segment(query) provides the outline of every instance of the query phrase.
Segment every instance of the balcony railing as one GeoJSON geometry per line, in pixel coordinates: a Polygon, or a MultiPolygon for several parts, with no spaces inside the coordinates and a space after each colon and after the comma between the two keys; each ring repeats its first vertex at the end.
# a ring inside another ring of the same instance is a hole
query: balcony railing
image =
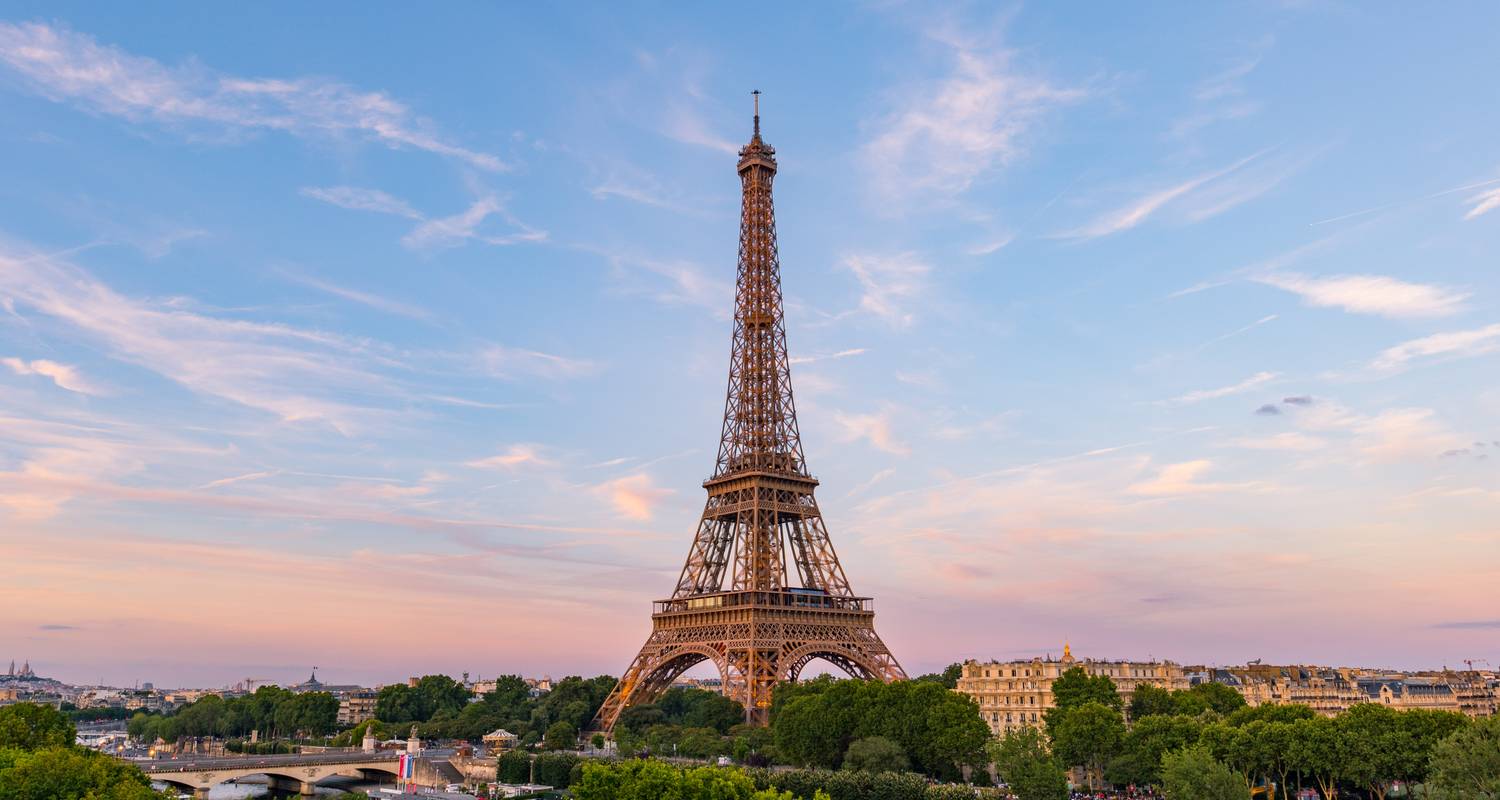
{"type": "Polygon", "coordinates": [[[779,591],[745,591],[713,593],[653,602],[653,614],[676,612],[699,611],[733,607],[756,607],[873,612],[873,599],[866,597],[848,597],[834,596],[819,590],[790,589],[779,591]]]}

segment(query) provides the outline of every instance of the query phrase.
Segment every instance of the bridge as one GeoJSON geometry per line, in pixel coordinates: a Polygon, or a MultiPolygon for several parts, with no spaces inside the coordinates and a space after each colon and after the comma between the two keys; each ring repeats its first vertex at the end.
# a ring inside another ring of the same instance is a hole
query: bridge
{"type": "Polygon", "coordinates": [[[371,753],[350,752],[203,758],[190,757],[137,763],[148,777],[176,788],[192,791],[195,798],[205,798],[212,787],[224,782],[252,776],[266,776],[270,788],[299,792],[303,795],[313,795],[318,782],[334,776],[370,779],[395,776],[399,754],[396,750],[371,753]]]}

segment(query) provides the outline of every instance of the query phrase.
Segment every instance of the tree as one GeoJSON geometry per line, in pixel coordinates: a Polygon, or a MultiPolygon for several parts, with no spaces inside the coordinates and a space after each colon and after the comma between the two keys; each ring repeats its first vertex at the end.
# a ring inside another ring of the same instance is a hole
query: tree
{"type": "Polygon", "coordinates": [[[714,728],[694,727],[678,729],[679,754],[695,758],[710,758],[729,753],[732,748],[731,743],[714,728]]]}
{"type": "Polygon", "coordinates": [[[1397,778],[1407,784],[1421,784],[1429,779],[1431,756],[1438,743],[1471,723],[1468,718],[1456,712],[1421,709],[1413,709],[1399,714],[1396,735],[1398,739],[1398,763],[1397,778]]]}
{"type": "Polygon", "coordinates": [[[1160,785],[1162,757],[1165,753],[1183,748],[1198,741],[1202,726],[1195,718],[1178,715],[1171,716],[1151,714],[1135,720],[1122,741],[1119,755],[1109,765],[1106,776],[1113,784],[1160,785]]]}
{"type": "Polygon", "coordinates": [[[48,746],[32,751],[0,750],[0,798],[7,800],[55,800],[59,798],[87,798],[91,800],[163,800],[166,796],[153,791],[146,776],[135,766],[98,753],[74,746],[70,742],[68,746],[48,746]],[[6,753],[16,754],[7,758],[6,753]]]}
{"type": "Polygon", "coordinates": [[[420,678],[415,686],[397,684],[383,687],[377,695],[376,717],[387,722],[428,722],[440,711],[446,710],[456,716],[468,702],[471,693],[463,685],[444,675],[429,675],[420,678]]]}
{"type": "Polygon", "coordinates": [[[1472,724],[1453,733],[1434,746],[1430,761],[1431,772],[1429,781],[1432,797],[1436,800],[1500,800],[1500,716],[1491,716],[1476,721],[1472,724]]]}
{"type": "Polygon", "coordinates": [[[1128,710],[1130,720],[1134,722],[1148,716],[1159,715],[1173,715],[1177,713],[1177,708],[1171,691],[1151,684],[1141,684],[1132,692],[1128,710]]]}
{"type": "Polygon", "coordinates": [[[565,720],[559,720],[551,725],[546,731],[544,740],[546,749],[551,750],[559,750],[570,749],[576,746],[577,730],[571,723],[565,720]]]}
{"type": "Polygon", "coordinates": [[[0,748],[17,748],[23,750],[36,750],[51,747],[66,747],[74,744],[76,733],[75,727],[67,715],[51,707],[30,703],[18,703],[0,708],[0,748]]]}
{"type": "Polygon", "coordinates": [[[1288,788],[1287,775],[1295,769],[1292,754],[1292,744],[1295,734],[1294,723],[1280,720],[1269,721],[1257,719],[1242,727],[1240,747],[1249,749],[1255,773],[1261,776],[1267,784],[1274,778],[1278,796],[1285,794],[1288,788]]]}
{"type": "Polygon", "coordinates": [[[1402,768],[1400,751],[1399,718],[1400,713],[1386,706],[1372,703],[1363,703],[1351,707],[1335,719],[1343,741],[1344,778],[1365,788],[1380,800],[1384,800],[1392,782],[1400,777],[1402,768]]]}
{"type": "Polygon", "coordinates": [[[500,755],[497,760],[497,776],[499,781],[512,784],[529,783],[531,775],[531,757],[522,750],[512,750],[500,755]]]}
{"type": "Polygon", "coordinates": [[[571,753],[552,752],[537,755],[534,764],[535,782],[559,788],[566,788],[572,781],[573,769],[580,761],[579,757],[571,753]]]}
{"type": "Polygon", "coordinates": [[[782,708],[773,729],[775,746],[780,754],[794,765],[834,768],[841,764],[853,727],[853,716],[847,709],[842,713],[827,713],[823,695],[808,695],[795,698],[782,708]]]}
{"type": "Polygon", "coordinates": [[[1342,734],[1333,719],[1324,717],[1315,717],[1292,723],[1288,757],[1292,769],[1315,780],[1325,800],[1335,800],[1337,793],[1337,781],[1342,771],[1344,762],[1342,734]]]}
{"type": "Polygon", "coordinates": [[[988,753],[1001,779],[1007,784],[1018,800],[1065,800],[1069,792],[1065,768],[1049,752],[1041,731],[1032,726],[1013,731],[1003,738],[991,742],[988,753]]]}
{"type": "Polygon", "coordinates": [[[843,768],[873,773],[886,772],[902,772],[908,768],[909,762],[905,752],[899,744],[883,736],[872,736],[852,741],[844,755],[843,768]]]}
{"type": "Polygon", "coordinates": [[[339,700],[330,693],[324,692],[311,692],[298,695],[295,701],[297,712],[296,721],[298,730],[304,731],[313,736],[325,736],[336,730],[339,700]]]}
{"type": "Polygon", "coordinates": [[[594,749],[603,749],[606,743],[606,739],[602,733],[594,733],[590,739],[590,743],[594,749]]]}
{"type": "Polygon", "coordinates": [[[1236,711],[1247,706],[1247,702],[1239,692],[1229,686],[1215,682],[1204,682],[1196,685],[1187,690],[1173,692],[1174,702],[1178,705],[1177,713],[1193,716],[1199,715],[1205,710],[1211,710],[1223,716],[1231,715],[1236,711]]]}
{"type": "Polygon", "coordinates": [[[617,763],[584,763],[579,781],[570,788],[576,800],[789,800],[789,796],[770,790],[757,791],[751,778],[741,770],[712,767],[701,767],[684,771],[659,761],[649,760],[633,760],[617,763]]]}
{"type": "Polygon", "coordinates": [[[1113,680],[1107,675],[1090,676],[1082,667],[1076,666],[1064,671],[1053,683],[1051,689],[1055,707],[1048,712],[1056,711],[1064,712],[1091,702],[1101,704],[1118,712],[1123,705],[1113,680]]]}
{"type": "Polygon", "coordinates": [[[621,713],[616,723],[616,728],[633,733],[642,733],[652,726],[666,723],[666,716],[662,709],[653,704],[641,704],[625,708],[621,713]]]}
{"type": "Polygon", "coordinates": [[[743,705],[719,693],[695,688],[676,687],[668,690],[656,704],[667,722],[688,727],[713,728],[723,734],[735,725],[744,722],[745,717],[743,705]]]}
{"type": "Polygon", "coordinates": [[[1238,727],[1257,720],[1268,722],[1282,722],[1291,723],[1315,717],[1316,713],[1308,706],[1300,704],[1276,704],[1266,703],[1255,707],[1246,706],[1235,711],[1225,720],[1231,725],[1238,727]]]}
{"type": "Polygon", "coordinates": [[[922,759],[922,768],[925,773],[947,780],[956,779],[961,773],[957,768],[961,765],[974,765],[982,760],[985,744],[991,737],[990,730],[981,717],[977,703],[969,696],[946,690],[939,692],[919,686],[914,700],[927,709],[925,725],[912,732],[910,739],[899,740],[905,748],[913,747],[913,739],[926,745],[916,751],[922,759]]]}
{"type": "Polygon", "coordinates": [[[772,703],[780,702],[772,728],[777,754],[792,764],[835,769],[842,764],[849,744],[859,738],[878,736],[895,741],[907,755],[913,768],[935,778],[951,780],[961,777],[961,766],[976,763],[990,734],[973,700],[932,682],[843,680],[839,681],[811,681],[809,690],[797,688],[784,692],[778,687],[772,703]]]}
{"type": "Polygon", "coordinates": [[[1104,764],[1119,752],[1125,733],[1124,723],[1119,710],[1095,701],[1090,701],[1078,707],[1062,710],[1059,715],[1050,715],[1048,733],[1052,741],[1053,751],[1065,765],[1085,767],[1090,783],[1102,782],[1104,764]]]}
{"type": "Polygon", "coordinates": [[[1165,754],[1163,758],[1162,772],[1163,776],[1162,787],[1167,800],[1246,800],[1251,796],[1243,778],[1213,756],[1206,747],[1198,744],[1165,754]]]}
{"type": "Polygon", "coordinates": [[[930,673],[922,675],[913,680],[936,683],[948,689],[956,689],[957,681],[962,675],[962,663],[954,663],[949,665],[940,673],[930,673]]]}

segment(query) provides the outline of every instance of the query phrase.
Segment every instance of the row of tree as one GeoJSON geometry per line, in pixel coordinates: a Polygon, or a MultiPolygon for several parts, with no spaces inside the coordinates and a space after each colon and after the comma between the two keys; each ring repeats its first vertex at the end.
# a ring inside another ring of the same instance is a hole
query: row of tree
{"type": "Polygon", "coordinates": [[[145,741],[163,740],[172,743],[182,738],[205,737],[240,738],[257,731],[262,738],[324,737],[337,729],[338,699],[326,692],[295,693],[275,686],[263,686],[250,695],[227,699],[214,695],[208,695],[167,715],[138,713],[130,719],[126,729],[130,735],[145,741]]]}
{"type": "Polygon", "coordinates": [[[655,703],[632,706],[623,711],[613,732],[621,752],[662,754],[707,759],[731,754],[738,760],[768,764],[775,753],[771,735],[766,729],[744,725],[744,709],[741,704],[718,693],[695,688],[675,687],[670,689],[655,703]]]}
{"type": "MultiPolygon", "coordinates": [[[[1066,796],[1066,768],[1080,768],[1092,785],[1158,786],[1172,796],[1198,798],[1247,797],[1252,786],[1279,787],[1284,794],[1292,786],[1316,786],[1326,799],[1353,789],[1382,800],[1395,784],[1441,784],[1446,778],[1434,778],[1441,741],[1466,741],[1469,719],[1458,713],[1421,710],[1397,711],[1379,704],[1360,704],[1333,718],[1319,716],[1303,705],[1267,705],[1251,708],[1231,688],[1209,683],[1176,693],[1145,686],[1135,691],[1126,707],[1108,676],[1091,676],[1074,667],[1053,683],[1054,707],[1044,715],[1044,729],[1024,728],[991,745],[990,754],[997,770],[1022,800],[1049,800],[1066,796]]],[[[1500,776],[1500,751],[1496,749],[1491,771],[1500,776]]]]}
{"type": "Polygon", "coordinates": [[[565,723],[575,734],[586,727],[617,681],[611,676],[600,676],[588,679],[572,675],[554,683],[551,691],[532,697],[530,686],[521,677],[512,675],[499,678],[495,690],[474,698],[468,690],[448,677],[438,675],[422,677],[415,686],[395,685],[382,688],[377,697],[376,717],[382,722],[397,725],[417,724],[419,735],[425,738],[477,740],[497,728],[503,728],[517,735],[526,746],[542,743],[558,723],[565,723]]]}
{"type": "Polygon", "coordinates": [[[892,772],[907,767],[939,780],[959,779],[965,766],[984,764],[984,747],[990,733],[972,698],[949,690],[938,682],[839,680],[824,676],[814,680],[778,685],[774,691],[771,712],[771,727],[778,757],[790,764],[834,769],[844,766],[868,770],[881,759],[892,772]]]}
{"type": "MultiPolygon", "coordinates": [[[[517,675],[500,678],[495,690],[475,698],[463,685],[446,676],[432,675],[421,678],[414,687],[403,684],[382,687],[377,697],[376,718],[382,723],[379,736],[406,735],[413,723],[423,738],[476,740],[499,727],[517,734],[526,745],[541,743],[550,731],[559,742],[563,731],[572,730],[566,745],[572,748],[577,732],[587,725],[615,683],[614,677],[602,676],[586,680],[575,675],[557,682],[551,691],[534,698],[527,683],[517,675]]],[[[252,694],[228,699],[210,694],[169,714],[137,712],[128,723],[128,733],[140,739],[173,741],[195,737],[244,738],[257,731],[263,740],[319,738],[337,733],[338,699],[326,692],[295,693],[275,686],[262,686],[252,694]]],[[[340,744],[358,744],[365,726],[337,737],[340,744]]]]}
{"type": "Polygon", "coordinates": [[[147,778],[138,767],[75,745],[76,732],[72,721],[63,713],[49,706],[21,703],[0,708],[0,798],[7,800],[52,800],[56,798],[90,798],[94,800],[167,800],[167,795],[153,791],[147,778]]]}
{"type": "Polygon", "coordinates": [[[886,772],[878,774],[845,770],[793,769],[751,769],[709,767],[683,768],[652,760],[636,760],[621,762],[592,762],[579,765],[569,789],[576,800],[657,800],[664,797],[674,800],[999,800],[1004,796],[1000,791],[949,784],[935,784],[918,774],[886,772]]]}

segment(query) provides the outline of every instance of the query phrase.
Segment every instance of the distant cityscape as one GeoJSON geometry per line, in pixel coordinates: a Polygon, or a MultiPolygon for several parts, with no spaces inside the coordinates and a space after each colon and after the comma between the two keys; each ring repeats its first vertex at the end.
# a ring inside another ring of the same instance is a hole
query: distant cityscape
{"type": "MultiPolygon", "coordinates": [[[[1374,703],[1400,710],[1417,709],[1453,711],[1475,719],[1500,712],[1500,670],[1467,664],[1461,669],[1404,671],[1371,667],[1252,663],[1238,666],[1183,665],[1169,660],[1138,661],[1074,656],[1066,643],[1060,655],[1004,661],[961,661],[954,691],[974,699],[982,717],[996,736],[1039,723],[1053,705],[1051,683],[1074,666],[1094,676],[1109,676],[1124,697],[1145,684],[1173,692],[1205,683],[1218,683],[1235,689],[1250,706],[1299,704],[1330,718],[1360,703],[1374,703]]],[[[338,725],[351,726],[375,718],[378,691],[386,685],[333,684],[319,680],[315,669],[304,681],[283,685],[275,681],[247,678],[222,688],[163,688],[146,681],[135,687],[74,685],[37,674],[28,661],[12,663],[0,680],[0,706],[21,702],[80,709],[117,709],[168,713],[212,694],[227,699],[253,694],[259,686],[274,685],[296,693],[327,692],[339,700],[338,725]]],[[[497,678],[472,678],[465,672],[458,681],[476,700],[496,689],[497,678]]],[[[671,685],[720,691],[720,679],[679,677],[671,685]]],[[[551,691],[552,677],[523,677],[534,698],[551,691]]],[[[415,688],[418,676],[398,682],[415,688]]]]}

